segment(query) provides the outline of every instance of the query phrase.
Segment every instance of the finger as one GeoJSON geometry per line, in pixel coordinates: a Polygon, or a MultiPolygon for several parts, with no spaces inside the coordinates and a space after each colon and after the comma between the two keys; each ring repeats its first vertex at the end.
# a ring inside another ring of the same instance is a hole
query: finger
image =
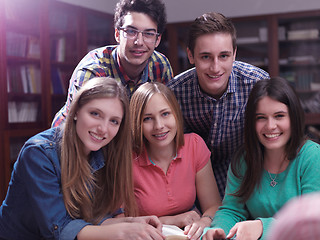
{"type": "Polygon", "coordinates": [[[184,232],[188,237],[189,238],[191,239],[194,235],[196,232],[198,228],[198,227],[193,224],[191,225],[187,225],[190,226],[188,231],[184,231],[184,232]]]}
{"type": "Polygon", "coordinates": [[[227,238],[231,238],[236,234],[238,229],[237,225],[236,225],[232,228],[231,228],[227,236],[225,237],[227,238]]]}

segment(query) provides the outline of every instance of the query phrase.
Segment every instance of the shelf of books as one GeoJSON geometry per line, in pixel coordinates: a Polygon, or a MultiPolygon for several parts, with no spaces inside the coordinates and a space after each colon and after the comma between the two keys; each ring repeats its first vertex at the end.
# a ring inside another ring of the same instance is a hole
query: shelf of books
{"type": "Polygon", "coordinates": [[[86,41],[85,45],[87,46],[87,52],[96,48],[102,47],[106,45],[107,42],[110,46],[112,44],[116,44],[115,37],[114,39],[113,17],[112,15],[101,14],[100,12],[95,11],[91,10],[93,11],[87,12],[84,16],[84,23],[87,27],[86,38],[85,36],[86,41]]]}
{"type": "Polygon", "coordinates": [[[320,11],[313,11],[311,12],[294,14],[290,14],[279,16],[278,23],[279,33],[279,74],[289,80],[295,88],[300,96],[303,107],[306,113],[306,124],[311,125],[320,125],[320,33],[319,35],[320,27],[320,11]]]}
{"type": "Polygon", "coordinates": [[[255,17],[253,18],[249,17],[237,18],[233,20],[237,33],[237,51],[236,60],[246,62],[259,67],[267,71],[268,71],[269,56],[268,45],[268,19],[264,16],[259,17],[255,17]]]}
{"type": "Polygon", "coordinates": [[[0,0],[0,99],[1,103],[0,109],[0,201],[4,198],[8,184],[12,167],[22,145],[28,138],[41,131],[50,127],[54,114],[64,105],[71,75],[75,67],[90,48],[114,43],[112,29],[112,14],[106,14],[57,1],[45,0],[0,0]]]}

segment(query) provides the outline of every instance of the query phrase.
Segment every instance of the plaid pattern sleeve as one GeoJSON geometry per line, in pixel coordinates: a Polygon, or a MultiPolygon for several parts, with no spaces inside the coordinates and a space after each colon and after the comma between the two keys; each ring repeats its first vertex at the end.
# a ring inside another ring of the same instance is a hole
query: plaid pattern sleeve
{"type": "Polygon", "coordinates": [[[177,98],[184,116],[185,131],[194,132],[201,136],[205,141],[212,153],[211,157],[212,165],[221,196],[223,198],[226,181],[227,170],[233,154],[243,142],[244,113],[249,94],[254,84],[261,79],[269,78],[269,74],[263,70],[246,63],[235,61],[232,72],[229,78],[228,88],[222,97],[217,100],[202,92],[199,87],[198,80],[195,67],[177,76],[168,83],[168,87],[172,89],[177,98]]]}
{"type": "Polygon", "coordinates": [[[126,88],[130,98],[136,88],[143,83],[155,81],[166,83],[173,78],[173,74],[171,66],[168,59],[162,54],[156,51],[151,56],[148,63],[143,72],[139,81],[135,83],[135,87],[129,84],[130,80],[126,73],[119,66],[117,59],[117,45],[112,46],[107,46],[92,50],[82,59],[72,74],[69,85],[67,100],[65,104],[55,116],[52,123],[52,127],[59,126],[64,120],[69,110],[70,105],[74,96],[81,87],[85,81],[87,81],[95,77],[111,77],[122,83],[126,88]]]}

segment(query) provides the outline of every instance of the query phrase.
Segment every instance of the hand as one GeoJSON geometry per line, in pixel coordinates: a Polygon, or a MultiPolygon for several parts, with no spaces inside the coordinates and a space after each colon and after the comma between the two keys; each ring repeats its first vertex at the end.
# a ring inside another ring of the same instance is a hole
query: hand
{"type": "Polygon", "coordinates": [[[240,222],[234,225],[234,227],[232,228],[227,236],[227,238],[231,238],[232,237],[236,234],[236,239],[239,240],[256,240],[260,238],[263,232],[263,226],[261,221],[259,220],[254,220],[252,221],[248,221],[240,222]]]}
{"type": "Polygon", "coordinates": [[[193,210],[184,213],[173,216],[172,217],[173,222],[169,224],[173,224],[181,228],[183,228],[187,226],[188,225],[192,224],[196,221],[200,220],[200,214],[193,210]]]}
{"type": "Polygon", "coordinates": [[[162,224],[175,225],[181,228],[182,229],[187,226],[200,219],[200,215],[194,210],[192,210],[184,213],[172,216],[165,216],[159,217],[159,218],[162,223],[162,224]]]}
{"type": "MultiPolygon", "coordinates": [[[[162,234],[161,230],[157,229],[149,224],[145,223],[133,222],[131,223],[127,223],[127,226],[122,226],[120,231],[122,232],[121,235],[122,236],[119,240],[121,239],[126,240],[128,239],[133,240],[142,240],[140,239],[147,240],[162,240],[165,238],[162,234]]],[[[110,239],[114,239],[113,238],[110,238],[110,239]]],[[[114,238],[115,239],[117,239],[118,238],[114,238]]]]}
{"type": "Polygon", "coordinates": [[[221,239],[225,239],[226,237],[225,233],[223,229],[210,229],[206,232],[207,233],[203,235],[202,240],[208,240],[221,239]]]}
{"type": "Polygon", "coordinates": [[[142,216],[140,217],[135,217],[131,218],[132,221],[130,222],[146,223],[156,228],[161,231],[162,231],[162,224],[159,219],[158,217],[154,216],[142,216]]]}
{"type": "Polygon", "coordinates": [[[77,239],[82,240],[94,239],[95,240],[128,240],[126,239],[135,240],[164,240],[164,237],[159,229],[157,229],[149,224],[145,223],[137,222],[120,222],[116,223],[111,223],[103,225],[97,226],[92,225],[88,225],[81,229],[77,235],[77,239]]]}
{"type": "Polygon", "coordinates": [[[209,227],[211,223],[212,222],[210,218],[206,217],[202,218],[199,219],[201,220],[196,221],[191,224],[187,225],[184,230],[184,232],[188,237],[189,239],[194,240],[199,239],[201,236],[205,227],[209,227]]]}

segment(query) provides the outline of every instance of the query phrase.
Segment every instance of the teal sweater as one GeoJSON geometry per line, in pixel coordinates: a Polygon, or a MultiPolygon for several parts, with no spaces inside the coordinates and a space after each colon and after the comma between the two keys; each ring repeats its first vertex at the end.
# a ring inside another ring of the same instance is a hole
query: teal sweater
{"type": "MultiPolygon", "coordinates": [[[[277,185],[273,187],[270,186],[271,179],[267,171],[264,171],[261,181],[261,186],[255,189],[248,201],[243,204],[239,202],[239,198],[229,195],[239,189],[241,181],[234,176],[230,168],[228,171],[228,177],[225,195],[222,205],[217,212],[211,225],[211,228],[222,228],[227,235],[232,227],[238,222],[253,219],[261,219],[263,226],[263,233],[261,239],[265,239],[270,225],[272,223],[274,214],[279,211],[282,206],[290,199],[300,195],[316,191],[320,191],[320,145],[312,141],[308,140],[304,145],[295,159],[290,162],[286,170],[278,175],[276,179],[277,185]]],[[[243,168],[241,173],[243,176],[245,168],[243,168]]],[[[206,228],[204,232],[205,233],[209,228],[206,228]]],[[[271,177],[276,177],[273,173],[271,177]]]]}

